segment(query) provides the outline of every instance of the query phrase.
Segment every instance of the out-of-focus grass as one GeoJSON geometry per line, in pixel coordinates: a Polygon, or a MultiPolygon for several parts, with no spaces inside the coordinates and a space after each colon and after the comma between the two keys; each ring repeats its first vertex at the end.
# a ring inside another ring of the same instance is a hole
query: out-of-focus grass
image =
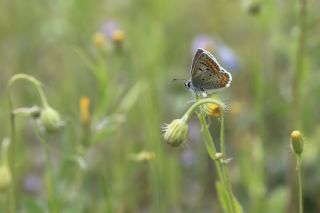
{"type": "MultiPolygon", "coordinates": [[[[9,113],[6,96],[6,84],[10,77],[17,73],[31,74],[43,83],[48,98],[59,112],[65,122],[64,128],[59,132],[46,138],[52,161],[60,212],[190,212],[221,211],[215,191],[213,168],[200,142],[198,122],[191,120],[189,140],[184,148],[172,149],[163,142],[160,126],[186,110],[191,96],[180,83],[174,84],[170,81],[175,77],[189,78],[192,39],[198,35],[207,35],[222,41],[235,52],[241,65],[238,71],[231,70],[233,77],[232,87],[220,93],[220,97],[229,104],[231,110],[226,112],[226,145],[233,160],[230,164],[230,176],[236,196],[243,205],[245,212],[283,212],[288,208],[290,191],[287,178],[294,175],[288,169],[289,142],[291,113],[292,79],[296,59],[297,29],[297,14],[296,1],[257,1],[261,8],[259,13],[250,13],[242,2],[175,0],[137,1],[34,1],[0,1],[0,103],[1,139],[9,135],[9,113]],[[106,38],[106,52],[102,53],[93,42],[94,36],[105,22],[111,20],[118,22],[124,36],[121,50],[117,49],[111,40],[106,38]],[[91,125],[85,131],[80,118],[79,102],[84,95],[90,98],[91,125]],[[155,152],[155,159],[145,162],[132,161],[129,156],[144,151],[155,152]]],[[[317,199],[319,195],[319,170],[316,163],[319,158],[319,115],[318,104],[320,87],[317,82],[319,66],[319,12],[319,2],[310,0],[308,6],[305,61],[305,72],[301,88],[299,120],[301,124],[301,130],[307,138],[305,153],[302,158],[302,169],[304,181],[305,212],[318,212],[320,208],[317,199]]],[[[17,207],[22,212],[43,212],[47,207],[46,188],[44,182],[44,152],[33,129],[36,124],[29,119],[17,118],[17,207]]],[[[39,105],[38,97],[31,86],[21,83],[14,88],[15,107],[39,105]]],[[[0,209],[5,209],[6,200],[3,196],[0,201],[0,209]]],[[[212,130],[214,137],[218,130],[213,126],[212,130]]]]}

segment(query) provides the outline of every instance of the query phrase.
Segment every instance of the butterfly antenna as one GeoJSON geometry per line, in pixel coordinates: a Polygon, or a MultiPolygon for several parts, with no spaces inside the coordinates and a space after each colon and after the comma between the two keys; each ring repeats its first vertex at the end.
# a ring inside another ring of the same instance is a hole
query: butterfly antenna
{"type": "Polygon", "coordinates": [[[187,79],[179,78],[175,78],[171,80],[173,81],[171,82],[182,81],[187,81],[187,79]]]}

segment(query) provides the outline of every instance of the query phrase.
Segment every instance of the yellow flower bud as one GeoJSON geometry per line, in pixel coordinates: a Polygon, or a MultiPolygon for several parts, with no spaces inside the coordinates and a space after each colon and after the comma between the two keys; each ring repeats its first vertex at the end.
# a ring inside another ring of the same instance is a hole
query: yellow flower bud
{"type": "Polygon", "coordinates": [[[60,117],[60,116],[57,111],[50,107],[46,107],[41,111],[40,120],[43,125],[48,132],[54,132],[58,130],[63,124],[63,122],[60,117]]]}
{"type": "Polygon", "coordinates": [[[129,155],[129,159],[134,161],[141,162],[147,161],[151,161],[155,159],[155,154],[154,152],[146,151],[141,151],[140,153],[132,154],[129,155]]]}
{"type": "Polygon", "coordinates": [[[220,117],[222,114],[222,112],[219,106],[220,105],[218,105],[214,103],[207,103],[209,104],[204,104],[203,108],[206,114],[213,117],[220,117]]]}
{"type": "Polygon", "coordinates": [[[6,166],[2,166],[1,168],[0,166],[0,191],[6,191],[10,186],[12,180],[10,171],[9,170],[6,166]]]}
{"type": "Polygon", "coordinates": [[[169,144],[172,146],[176,147],[182,144],[186,139],[188,135],[188,126],[185,120],[183,119],[175,119],[168,125],[165,128],[164,140],[169,144]]]}
{"type": "Polygon", "coordinates": [[[297,155],[301,155],[303,151],[304,146],[304,142],[301,132],[297,130],[296,130],[291,133],[291,145],[293,152],[297,154],[297,155]]]}
{"type": "Polygon", "coordinates": [[[93,40],[94,44],[99,48],[104,48],[106,41],[105,35],[103,33],[99,32],[95,34],[93,40]]]}
{"type": "Polygon", "coordinates": [[[112,41],[114,41],[116,43],[121,43],[124,39],[124,35],[123,31],[119,30],[117,30],[113,32],[112,37],[112,41]]]}
{"type": "Polygon", "coordinates": [[[80,101],[80,112],[82,124],[87,127],[90,122],[90,99],[87,97],[82,97],[80,101]]]}

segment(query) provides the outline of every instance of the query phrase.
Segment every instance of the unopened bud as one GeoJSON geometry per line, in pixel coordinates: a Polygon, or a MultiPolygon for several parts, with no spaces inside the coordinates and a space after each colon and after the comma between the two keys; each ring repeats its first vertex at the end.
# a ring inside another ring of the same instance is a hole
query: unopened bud
{"type": "Polygon", "coordinates": [[[300,131],[296,130],[291,133],[291,145],[293,152],[297,154],[297,155],[301,155],[303,151],[304,145],[304,141],[300,131]]]}
{"type": "Polygon", "coordinates": [[[183,119],[174,119],[170,124],[166,126],[164,130],[165,130],[164,138],[166,142],[172,146],[176,147],[182,144],[186,139],[188,135],[188,126],[185,120],[183,119]]]}
{"type": "Polygon", "coordinates": [[[45,128],[48,132],[54,132],[58,130],[63,124],[63,122],[60,117],[59,113],[57,111],[50,107],[46,107],[41,111],[40,120],[45,128]]]}
{"type": "Polygon", "coordinates": [[[0,191],[4,191],[8,190],[8,189],[10,186],[12,180],[10,171],[9,171],[8,167],[4,166],[1,166],[0,169],[0,191]]]}

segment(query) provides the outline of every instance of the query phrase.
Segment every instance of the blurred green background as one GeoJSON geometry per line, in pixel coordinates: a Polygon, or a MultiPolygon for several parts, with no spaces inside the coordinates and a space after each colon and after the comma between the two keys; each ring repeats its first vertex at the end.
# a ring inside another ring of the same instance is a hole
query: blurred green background
{"type": "MultiPolygon", "coordinates": [[[[302,159],[305,212],[320,212],[320,170],[318,165],[320,148],[320,113],[319,108],[320,92],[319,75],[320,37],[320,2],[316,0],[307,0],[306,28],[303,33],[305,37],[305,51],[299,54],[298,0],[259,1],[187,0],[44,0],[0,0],[0,138],[10,137],[9,109],[7,99],[7,82],[14,74],[23,73],[30,74],[42,82],[50,105],[59,112],[65,124],[61,130],[45,136],[49,149],[56,194],[56,205],[60,212],[222,212],[215,190],[216,171],[204,148],[197,119],[191,119],[188,141],[182,147],[174,148],[165,143],[162,136],[161,126],[183,115],[193,98],[191,93],[185,89],[182,81],[173,83],[172,78],[189,78],[191,61],[195,48],[202,47],[210,50],[233,77],[231,87],[218,94],[228,107],[225,120],[227,151],[232,160],[228,165],[234,192],[246,212],[261,213],[296,212],[295,161],[290,148],[290,133],[296,127],[304,134],[306,143],[302,159]],[[301,75],[296,75],[299,57],[304,59],[301,75]]],[[[44,182],[45,164],[44,147],[40,144],[35,130],[36,122],[31,118],[17,117],[16,191],[18,212],[48,212],[46,187],[44,182]]],[[[15,84],[13,93],[14,107],[28,107],[41,104],[36,90],[28,83],[20,82],[15,84]]],[[[7,205],[6,193],[1,193],[0,211],[4,213],[7,205]]],[[[217,120],[211,126],[213,137],[218,136],[217,120]]]]}

